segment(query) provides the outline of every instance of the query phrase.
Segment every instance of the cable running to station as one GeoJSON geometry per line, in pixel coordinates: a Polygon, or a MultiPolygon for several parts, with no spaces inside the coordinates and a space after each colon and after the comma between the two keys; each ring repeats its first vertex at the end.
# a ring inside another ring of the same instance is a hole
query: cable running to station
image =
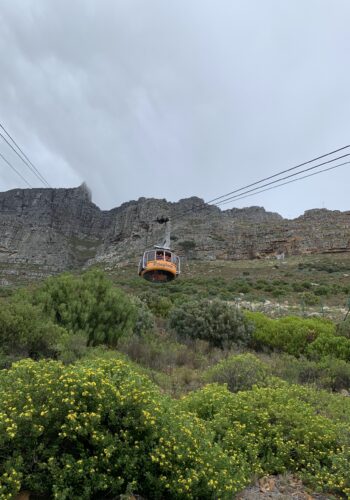
{"type": "MultiPolygon", "coordinates": [[[[298,178],[290,180],[286,182],[273,186],[267,188],[253,193],[242,196],[237,197],[235,201],[236,201],[249,197],[268,191],[275,189],[288,184],[296,182],[300,180],[320,174],[328,171],[336,169],[344,165],[349,164],[350,164],[350,161],[347,161],[334,166],[323,169],[317,172],[314,172],[298,178]]],[[[231,200],[227,201],[220,204],[223,205],[231,202],[231,200]]]]}
{"type": "Polygon", "coordinates": [[[32,186],[18,170],[3,156],[1,152],[0,151],[0,156],[3,160],[18,176],[31,188],[32,188],[32,186]]]}
{"type": "Polygon", "coordinates": [[[290,174],[286,176],[280,178],[249,190],[231,197],[225,199],[215,204],[216,206],[220,206],[221,204],[230,202],[235,200],[242,195],[246,195],[247,194],[255,191],[261,188],[275,184],[283,180],[300,175],[300,174],[308,171],[313,170],[319,167],[333,162],[337,160],[345,158],[350,156],[350,153],[337,157],[331,160],[326,161],[316,165],[303,169],[296,173],[290,174]]]}
{"type": "Polygon", "coordinates": [[[239,194],[237,197],[256,190],[271,184],[279,182],[284,179],[298,175],[304,172],[321,166],[325,164],[330,163],[350,155],[350,153],[343,155],[319,164],[284,177],[263,185],[258,185],[265,181],[275,178],[283,174],[291,171],[331,155],[344,150],[350,147],[350,144],[342,147],[297,165],[281,171],[277,173],[259,180],[230,192],[224,195],[220,196],[191,208],[185,210],[172,219],[176,220],[191,212],[196,212],[205,209],[211,204],[217,206],[234,200],[237,196],[229,196],[245,190],[253,186],[258,186],[253,189],[239,194]],[[212,202],[219,201],[216,203],[212,202]]]}
{"type": "Polygon", "coordinates": [[[40,182],[44,184],[44,186],[50,188],[51,186],[35,165],[31,161],[28,157],[13,138],[0,122],[0,127],[5,133],[17,148],[16,150],[15,148],[3,134],[0,130],[0,135],[7,144],[15,153],[27,167],[37,178],[40,182]]]}

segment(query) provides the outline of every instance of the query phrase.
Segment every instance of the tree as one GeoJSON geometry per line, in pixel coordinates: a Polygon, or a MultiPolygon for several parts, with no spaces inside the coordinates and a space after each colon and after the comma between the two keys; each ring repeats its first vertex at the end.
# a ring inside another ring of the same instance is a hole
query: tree
{"type": "Polygon", "coordinates": [[[115,346],[121,336],[130,333],[133,328],[136,316],[136,308],[128,297],[111,283],[100,270],[91,270],[80,276],[65,273],[57,277],[49,278],[35,295],[35,302],[42,305],[44,312],[60,325],[75,333],[84,332],[87,337],[87,345],[94,346],[100,344],[115,346]]]}

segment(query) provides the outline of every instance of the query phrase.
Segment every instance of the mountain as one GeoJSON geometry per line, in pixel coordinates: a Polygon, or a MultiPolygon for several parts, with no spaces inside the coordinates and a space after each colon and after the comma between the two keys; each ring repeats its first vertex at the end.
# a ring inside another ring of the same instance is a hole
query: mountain
{"type": "Polygon", "coordinates": [[[76,268],[98,261],[111,262],[136,258],[145,249],[162,240],[164,227],[156,222],[158,217],[170,217],[172,221],[172,243],[174,250],[181,254],[190,252],[193,258],[210,259],[233,259],[265,258],[281,254],[292,255],[310,253],[350,252],[350,211],[344,212],[321,209],[310,210],[294,220],[283,219],[279,214],[268,212],[262,207],[237,208],[221,211],[218,207],[205,204],[202,199],[193,197],[173,203],[163,199],[143,198],[125,203],[109,211],[103,211],[92,202],[90,190],[84,184],[76,188],[66,189],[16,189],[0,193],[0,263],[38,265],[54,271],[76,268]]]}

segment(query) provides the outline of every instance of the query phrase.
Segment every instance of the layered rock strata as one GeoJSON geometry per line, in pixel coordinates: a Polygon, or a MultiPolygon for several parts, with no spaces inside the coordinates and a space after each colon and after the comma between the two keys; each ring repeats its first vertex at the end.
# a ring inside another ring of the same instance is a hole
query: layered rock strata
{"type": "Polygon", "coordinates": [[[193,258],[210,259],[239,259],[264,258],[282,254],[293,255],[308,253],[350,252],[350,212],[331,211],[324,209],[308,210],[304,215],[293,220],[283,219],[279,214],[267,212],[261,207],[238,208],[222,211],[217,207],[204,204],[203,200],[195,197],[172,203],[165,200],[140,198],[136,201],[131,201],[109,211],[102,211],[91,201],[91,194],[85,185],[70,189],[17,189],[0,193],[0,264],[12,264],[37,265],[57,271],[79,267],[98,261],[117,261],[135,257],[162,239],[163,228],[156,219],[164,216],[172,218],[172,242],[174,250],[181,254],[191,254],[193,258]]]}

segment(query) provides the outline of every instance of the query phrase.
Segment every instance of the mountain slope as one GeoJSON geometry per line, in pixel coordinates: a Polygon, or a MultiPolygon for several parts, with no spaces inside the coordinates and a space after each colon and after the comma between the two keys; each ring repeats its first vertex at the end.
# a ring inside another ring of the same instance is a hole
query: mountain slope
{"type": "Polygon", "coordinates": [[[145,247],[150,247],[162,239],[163,228],[156,221],[157,217],[168,216],[173,219],[172,230],[173,248],[181,254],[185,246],[184,242],[193,241],[192,256],[201,259],[226,259],[231,260],[273,256],[280,253],[295,255],[307,253],[346,252],[350,250],[350,212],[331,211],[324,209],[309,210],[301,217],[288,221],[276,213],[266,212],[261,206],[221,211],[218,207],[205,205],[202,199],[194,197],[174,203],[165,200],[140,198],[136,201],[131,201],[109,211],[102,211],[92,202],[89,190],[84,184],[76,188],[66,189],[17,189],[0,193],[0,263],[39,265],[55,271],[79,267],[89,262],[100,261],[115,261],[139,255],[145,247]],[[193,211],[199,205],[201,210],[193,211]]]}

